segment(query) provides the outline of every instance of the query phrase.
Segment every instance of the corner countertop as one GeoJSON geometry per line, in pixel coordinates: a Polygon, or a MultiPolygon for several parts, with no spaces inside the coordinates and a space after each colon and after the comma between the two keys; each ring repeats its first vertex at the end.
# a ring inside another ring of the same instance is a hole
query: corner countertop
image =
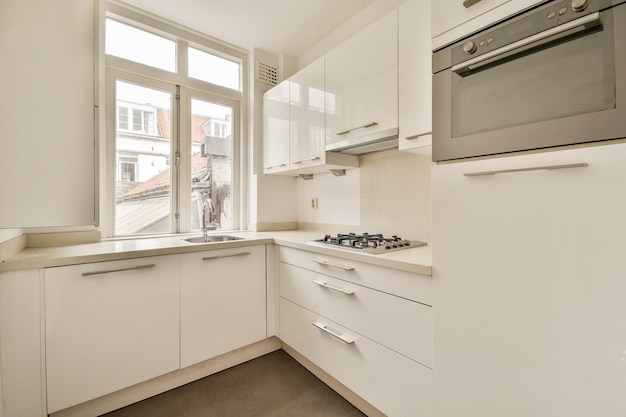
{"type": "Polygon", "coordinates": [[[96,243],[24,249],[0,264],[0,272],[51,267],[143,257],[185,253],[249,246],[259,244],[273,244],[305,250],[322,254],[425,275],[432,275],[432,256],[431,245],[374,255],[352,250],[325,246],[313,241],[320,238],[322,234],[317,232],[292,230],[288,231],[254,232],[242,231],[221,233],[245,238],[241,240],[201,244],[188,242],[183,239],[196,235],[182,235],[176,236],[105,240],[96,243]]]}

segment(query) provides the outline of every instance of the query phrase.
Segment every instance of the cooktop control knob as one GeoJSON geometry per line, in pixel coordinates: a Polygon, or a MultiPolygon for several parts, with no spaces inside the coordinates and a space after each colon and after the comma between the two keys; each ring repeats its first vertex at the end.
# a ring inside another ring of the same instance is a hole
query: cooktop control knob
{"type": "Polygon", "coordinates": [[[578,12],[585,10],[589,3],[589,0],[572,0],[571,5],[573,11],[578,12]]]}
{"type": "Polygon", "coordinates": [[[477,51],[477,46],[475,42],[469,41],[463,45],[463,50],[465,54],[470,55],[477,51]]]}

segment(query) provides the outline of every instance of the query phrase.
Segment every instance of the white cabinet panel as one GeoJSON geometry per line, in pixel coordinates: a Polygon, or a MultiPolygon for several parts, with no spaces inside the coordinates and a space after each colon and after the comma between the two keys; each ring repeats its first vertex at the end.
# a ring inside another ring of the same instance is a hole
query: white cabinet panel
{"type": "Polygon", "coordinates": [[[44,348],[42,342],[41,300],[42,290],[40,278],[40,269],[1,273],[0,275],[0,416],[13,417],[46,417],[44,374],[42,355],[44,348]]]}
{"type": "Polygon", "coordinates": [[[432,49],[434,50],[448,44],[533,6],[547,1],[545,0],[465,0],[432,0],[432,49]]]}
{"type": "Polygon", "coordinates": [[[432,278],[427,276],[345,259],[338,257],[323,255],[287,247],[280,247],[280,261],[339,279],[354,283],[428,305],[432,305],[432,278]]]}
{"type": "Polygon", "coordinates": [[[391,350],[304,308],[281,297],[280,304],[281,326],[281,337],[283,341],[340,381],[350,389],[390,417],[433,416],[432,391],[432,371],[425,367],[391,350]],[[327,330],[354,342],[348,343],[316,326],[326,326],[327,330]]]}
{"type": "Polygon", "coordinates": [[[435,406],[438,417],[477,416],[544,417],[586,417],[591,415],[621,417],[626,409],[625,349],[626,345],[626,258],[623,253],[626,246],[626,195],[623,191],[626,177],[626,143],[436,166],[433,170],[433,272],[434,294],[437,303],[434,312],[435,406]],[[544,167],[587,162],[587,167],[497,173],[490,175],[467,177],[465,173],[544,167]]]}
{"type": "Polygon", "coordinates": [[[421,304],[348,282],[339,280],[304,269],[281,263],[280,276],[280,290],[281,296],[333,320],[391,349],[427,366],[432,367],[432,307],[421,304]]]}
{"type": "Polygon", "coordinates": [[[359,163],[357,156],[329,152],[325,151],[328,132],[326,123],[325,102],[325,59],[323,56],[264,94],[264,174],[298,175],[327,172],[331,169],[341,169],[358,167],[359,163]]]}
{"type": "Polygon", "coordinates": [[[94,115],[94,1],[68,0],[62,3],[42,1],[3,0],[0,15],[0,26],[2,30],[0,77],[2,81],[2,94],[0,98],[0,117],[2,129],[0,144],[0,192],[3,202],[0,206],[0,228],[90,225],[95,224],[94,115]]]}
{"type": "Polygon", "coordinates": [[[244,247],[185,254],[181,255],[181,367],[186,367],[266,338],[266,303],[265,246],[244,247]]]}
{"type": "Polygon", "coordinates": [[[274,173],[289,170],[289,155],[290,151],[289,132],[289,119],[290,115],[289,100],[289,89],[290,85],[289,81],[284,81],[279,84],[265,93],[263,97],[263,125],[264,173],[274,173]]]}
{"type": "Polygon", "coordinates": [[[291,143],[290,154],[291,169],[296,169],[311,165],[319,164],[324,162],[326,138],[324,78],[324,58],[322,57],[301,70],[289,79],[290,85],[290,139],[291,143]]]}
{"type": "Polygon", "coordinates": [[[171,255],[52,268],[46,268],[45,274],[46,361],[47,369],[48,412],[52,413],[172,371],[179,368],[179,280],[180,256],[171,255]]]}
{"type": "Polygon", "coordinates": [[[430,33],[430,0],[408,0],[399,6],[398,10],[399,28],[398,26],[399,51],[398,55],[399,65],[399,150],[420,150],[429,154],[432,140],[432,78],[431,63],[432,59],[430,33]]]}
{"type": "Polygon", "coordinates": [[[327,145],[365,135],[373,134],[398,127],[398,54],[397,10],[394,10],[348,40],[326,54],[326,97],[327,127],[330,131],[327,145]]]}

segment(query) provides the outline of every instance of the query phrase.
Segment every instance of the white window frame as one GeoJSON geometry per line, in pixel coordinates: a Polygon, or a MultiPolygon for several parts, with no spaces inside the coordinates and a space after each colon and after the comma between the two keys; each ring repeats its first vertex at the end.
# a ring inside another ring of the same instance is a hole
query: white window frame
{"type": "MultiPolygon", "coordinates": [[[[247,216],[248,164],[248,142],[245,128],[247,113],[247,78],[242,75],[248,72],[248,55],[245,50],[234,48],[200,33],[189,30],[166,20],[112,1],[102,1],[100,11],[100,70],[105,74],[104,81],[100,86],[101,95],[104,99],[104,115],[101,119],[104,126],[100,151],[100,198],[99,213],[101,230],[104,238],[114,237],[115,227],[115,185],[118,167],[115,152],[115,141],[117,122],[117,109],[115,97],[115,83],[117,79],[166,91],[172,91],[172,86],[179,86],[173,93],[179,95],[179,105],[173,104],[171,165],[172,169],[172,233],[186,233],[190,231],[191,187],[191,143],[179,139],[190,137],[190,126],[179,116],[190,114],[191,97],[207,100],[233,108],[232,134],[233,140],[233,229],[245,229],[247,216]],[[105,19],[109,17],[176,41],[177,45],[177,69],[175,73],[104,54],[104,37],[105,19]],[[231,89],[192,78],[187,76],[187,50],[188,46],[238,62],[241,69],[240,91],[231,89]],[[174,160],[178,154],[180,159],[177,169],[174,160]]],[[[132,107],[130,107],[128,133],[132,133],[132,107]]],[[[154,134],[158,135],[156,125],[154,134]]]]}

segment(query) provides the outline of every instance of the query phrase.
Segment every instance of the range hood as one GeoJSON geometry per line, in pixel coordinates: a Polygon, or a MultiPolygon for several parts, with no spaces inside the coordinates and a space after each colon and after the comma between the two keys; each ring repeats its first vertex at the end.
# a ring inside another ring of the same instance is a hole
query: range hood
{"type": "Polygon", "coordinates": [[[330,151],[335,152],[353,155],[360,155],[368,153],[393,149],[397,149],[399,141],[398,138],[398,127],[390,129],[352,138],[326,145],[326,151],[330,151]]]}

